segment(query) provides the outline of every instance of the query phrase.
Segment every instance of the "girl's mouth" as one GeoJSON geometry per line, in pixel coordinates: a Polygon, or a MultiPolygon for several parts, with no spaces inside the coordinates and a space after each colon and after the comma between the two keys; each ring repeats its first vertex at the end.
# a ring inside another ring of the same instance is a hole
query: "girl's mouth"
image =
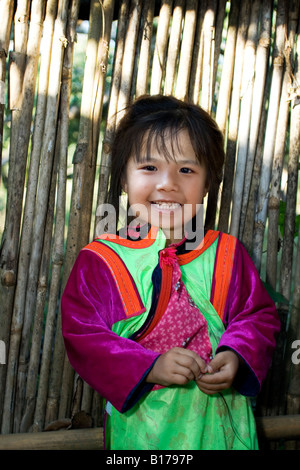
{"type": "Polygon", "coordinates": [[[150,203],[156,208],[160,210],[166,210],[173,211],[178,209],[181,208],[181,204],[180,204],[176,202],[157,201],[150,203]]]}

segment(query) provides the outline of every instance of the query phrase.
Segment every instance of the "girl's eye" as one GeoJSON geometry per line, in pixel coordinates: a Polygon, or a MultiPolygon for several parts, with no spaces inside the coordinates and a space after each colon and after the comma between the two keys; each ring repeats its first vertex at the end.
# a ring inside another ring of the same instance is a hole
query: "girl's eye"
{"type": "Polygon", "coordinates": [[[156,167],[152,165],[147,165],[143,167],[142,168],[142,169],[148,171],[153,172],[151,171],[156,171],[156,167]]]}
{"type": "Polygon", "coordinates": [[[188,168],[184,168],[186,167],[180,169],[181,174],[182,173],[192,173],[192,169],[188,168]]]}

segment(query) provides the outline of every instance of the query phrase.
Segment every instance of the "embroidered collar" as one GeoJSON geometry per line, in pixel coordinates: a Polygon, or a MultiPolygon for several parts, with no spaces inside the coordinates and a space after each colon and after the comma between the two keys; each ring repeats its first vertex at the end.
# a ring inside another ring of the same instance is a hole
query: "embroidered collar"
{"type": "MultiPolygon", "coordinates": [[[[138,226],[133,229],[130,227],[123,228],[116,234],[112,234],[106,233],[97,238],[99,240],[105,240],[122,245],[122,246],[135,249],[141,249],[149,247],[156,241],[158,237],[166,237],[160,228],[147,224],[142,226],[138,226]]],[[[219,236],[219,231],[209,230],[205,231],[203,239],[196,242],[196,237],[193,239],[187,239],[186,236],[183,240],[176,244],[168,245],[176,248],[176,254],[178,257],[179,264],[185,264],[193,260],[206,250],[219,236]]]]}

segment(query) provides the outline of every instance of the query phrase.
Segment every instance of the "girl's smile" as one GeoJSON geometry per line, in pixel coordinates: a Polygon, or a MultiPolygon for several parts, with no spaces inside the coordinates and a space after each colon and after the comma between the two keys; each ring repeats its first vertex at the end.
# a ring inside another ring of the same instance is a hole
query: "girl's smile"
{"type": "Polygon", "coordinates": [[[150,157],[137,161],[134,155],[129,159],[126,170],[124,189],[127,192],[131,215],[138,216],[137,223],[148,223],[162,228],[171,243],[182,239],[184,235],[184,227],[196,214],[208,189],[206,168],[199,163],[189,137],[188,131],[182,129],[178,134],[175,144],[171,140],[170,136],[166,133],[165,146],[172,158],[167,159],[156,147],[152,146],[150,157]]]}

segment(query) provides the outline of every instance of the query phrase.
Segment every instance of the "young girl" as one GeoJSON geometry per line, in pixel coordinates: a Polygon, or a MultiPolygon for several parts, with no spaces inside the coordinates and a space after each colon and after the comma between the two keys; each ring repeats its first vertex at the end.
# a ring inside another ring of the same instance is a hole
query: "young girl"
{"type": "Polygon", "coordinates": [[[82,249],[74,266],[62,298],[62,326],[66,348],[70,362],[79,375],[105,398],[105,444],[107,449],[195,450],[200,449],[257,449],[256,428],[249,398],[257,395],[268,370],[275,345],[275,337],[279,330],[279,322],[274,304],[267,294],[249,256],[239,241],[232,236],[212,230],[201,230],[201,210],[203,199],[209,191],[217,195],[224,158],[222,136],[214,121],[199,107],[165,96],[144,96],[128,108],[118,127],[112,149],[112,170],[108,200],[117,210],[121,191],[127,193],[130,211],[134,218],[127,228],[115,234],[104,234],[82,249]]]}

